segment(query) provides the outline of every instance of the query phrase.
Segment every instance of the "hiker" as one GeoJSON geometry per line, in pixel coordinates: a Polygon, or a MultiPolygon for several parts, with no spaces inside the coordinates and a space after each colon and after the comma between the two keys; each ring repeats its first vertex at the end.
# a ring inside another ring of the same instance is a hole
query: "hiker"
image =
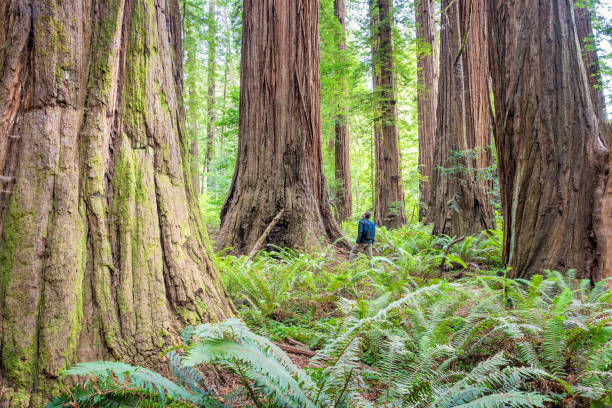
{"type": "Polygon", "coordinates": [[[372,259],[372,247],[374,242],[375,234],[375,224],[370,220],[371,214],[368,210],[363,214],[363,218],[359,221],[358,228],[358,235],[356,241],[356,243],[351,250],[349,256],[349,260],[351,260],[357,255],[359,251],[363,250],[370,259],[372,259]]]}

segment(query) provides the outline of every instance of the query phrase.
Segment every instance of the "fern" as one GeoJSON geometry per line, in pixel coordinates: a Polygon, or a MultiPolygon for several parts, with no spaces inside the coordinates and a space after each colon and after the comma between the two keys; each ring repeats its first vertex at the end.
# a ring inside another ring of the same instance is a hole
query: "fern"
{"type": "Polygon", "coordinates": [[[188,390],[157,373],[145,368],[132,366],[121,362],[99,361],[80,363],[64,371],[62,375],[73,375],[87,377],[96,377],[102,380],[112,378],[113,374],[119,385],[123,384],[127,376],[129,386],[137,390],[141,390],[150,395],[157,395],[163,402],[166,396],[176,400],[182,400],[192,402],[197,404],[200,400],[199,396],[188,391],[188,390]]]}

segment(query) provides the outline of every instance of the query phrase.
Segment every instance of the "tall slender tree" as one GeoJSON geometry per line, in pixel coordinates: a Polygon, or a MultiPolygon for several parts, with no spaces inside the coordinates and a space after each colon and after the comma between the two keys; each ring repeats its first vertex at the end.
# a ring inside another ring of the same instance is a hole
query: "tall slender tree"
{"type": "Polygon", "coordinates": [[[76,361],[114,358],[149,365],[172,342],[177,328],[185,324],[227,318],[233,311],[208,254],[206,235],[190,185],[188,151],[182,100],[182,30],[178,0],[144,1],[29,1],[0,2],[0,158],[1,180],[0,209],[0,368],[4,385],[14,389],[11,406],[43,406],[45,397],[56,390],[60,372],[76,361]]]}
{"type": "Polygon", "coordinates": [[[512,276],[525,277],[546,269],[564,270],[576,268],[580,276],[597,280],[602,277],[601,256],[603,250],[601,201],[606,181],[608,153],[605,138],[602,134],[580,49],[573,0],[557,0],[546,2],[491,0],[488,14],[490,31],[489,44],[496,117],[495,135],[497,148],[504,227],[504,259],[512,268],[512,276]]]}
{"type": "Polygon", "coordinates": [[[417,75],[418,99],[417,103],[418,117],[419,167],[421,174],[419,205],[419,219],[427,219],[427,209],[431,206],[432,186],[434,163],[436,120],[438,89],[438,49],[436,37],[435,8],[434,0],[415,0],[418,45],[417,66],[418,71],[417,75]]]}
{"type": "Polygon", "coordinates": [[[372,70],[374,101],[374,127],[376,167],[375,184],[375,222],[390,228],[398,227],[406,222],[403,183],[401,173],[400,159],[397,102],[393,49],[393,25],[392,0],[370,0],[370,19],[372,50],[372,70]]]}
{"type": "Polygon", "coordinates": [[[221,212],[221,225],[217,240],[217,247],[232,246],[237,253],[249,252],[260,242],[286,247],[301,247],[313,245],[320,241],[331,242],[339,240],[340,245],[348,247],[332,214],[322,167],[321,135],[318,12],[318,0],[245,0],[243,6],[243,27],[241,65],[238,157],[230,190],[221,212]]]}
{"type": "Polygon", "coordinates": [[[207,137],[206,160],[206,170],[208,170],[210,164],[214,158],[215,146],[215,132],[216,110],[215,92],[216,90],[216,51],[217,37],[216,0],[209,0],[208,19],[208,62],[207,60],[208,69],[207,82],[208,80],[207,101],[208,120],[207,123],[207,137]]]}
{"type": "Polygon", "coordinates": [[[182,17],[184,33],[184,38],[183,45],[185,57],[184,65],[185,81],[185,103],[187,108],[186,123],[188,133],[190,141],[190,165],[192,184],[195,196],[199,198],[200,186],[200,178],[201,176],[200,165],[198,131],[198,123],[200,118],[198,114],[198,106],[200,101],[198,85],[198,80],[200,65],[198,57],[198,47],[201,37],[199,29],[201,25],[201,20],[199,14],[198,3],[183,1],[182,8],[182,17]]]}
{"type": "Polygon", "coordinates": [[[433,233],[461,236],[476,233],[494,227],[494,209],[488,198],[487,189],[488,183],[483,175],[490,162],[491,153],[489,147],[491,143],[490,118],[487,85],[487,55],[485,21],[485,0],[443,0],[440,47],[441,51],[437,126],[436,133],[436,152],[434,158],[433,189],[429,219],[434,224],[433,233]]]}
{"type": "MultiPolygon", "coordinates": [[[[335,130],[335,147],[334,151],[335,161],[335,176],[337,188],[335,203],[338,218],[339,222],[348,219],[352,213],[352,197],[350,167],[349,119],[347,102],[348,96],[348,78],[345,72],[342,81],[342,86],[344,98],[339,108],[339,112],[336,117],[335,130]]],[[[334,13],[338,20],[341,26],[341,36],[338,43],[338,47],[341,51],[346,49],[346,17],[344,0],[334,0],[334,13]]]]}

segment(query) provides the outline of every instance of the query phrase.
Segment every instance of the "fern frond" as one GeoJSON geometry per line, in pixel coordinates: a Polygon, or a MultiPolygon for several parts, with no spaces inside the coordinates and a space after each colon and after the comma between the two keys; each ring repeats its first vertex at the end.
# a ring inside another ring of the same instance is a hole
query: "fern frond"
{"type": "Polygon", "coordinates": [[[515,391],[515,392],[488,394],[470,402],[454,406],[458,408],[502,408],[506,407],[521,408],[545,407],[545,403],[551,401],[551,398],[537,393],[527,393],[515,391]]]}
{"type": "Polygon", "coordinates": [[[151,395],[157,395],[163,400],[166,395],[174,399],[194,402],[198,403],[201,398],[197,395],[192,393],[168,379],[157,373],[145,368],[132,366],[128,364],[120,362],[100,361],[80,363],[63,372],[63,375],[74,375],[88,377],[97,377],[103,379],[110,378],[113,374],[121,385],[127,376],[132,387],[145,391],[151,395]]]}

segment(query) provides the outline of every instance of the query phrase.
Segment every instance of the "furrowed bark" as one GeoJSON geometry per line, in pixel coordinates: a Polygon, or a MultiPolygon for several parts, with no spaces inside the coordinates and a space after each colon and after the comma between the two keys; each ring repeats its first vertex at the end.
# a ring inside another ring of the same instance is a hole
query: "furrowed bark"
{"type": "Polygon", "coordinates": [[[332,214],[322,167],[320,100],[318,5],[317,0],[245,0],[243,10],[243,31],[241,65],[238,157],[230,191],[221,212],[221,225],[217,240],[218,248],[232,246],[235,253],[248,253],[276,215],[284,208],[283,215],[270,232],[263,245],[272,244],[282,247],[301,248],[340,240],[338,244],[348,249],[349,245],[343,238],[337,223],[332,214]]]}
{"type": "Polygon", "coordinates": [[[115,358],[138,364],[154,364],[163,349],[174,342],[182,325],[231,317],[233,309],[211,263],[204,230],[190,184],[188,150],[182,101],[182,53],[179,5],[178,0],[40,1],[11,0],[0,5],[0,95],[5,102],[0,107],[0,168],[14,179],[2,186],[11,193],[0,195],[0,366],[3,384],[13,389],[2,397],[12,406],[43,406],[48,395],[57,391],[60,372],[77,361],[115,358]]]}
{"type": "MultiPolygon", "coordinates": [[[[340,113],[336,116],[335,131],[335,147],[334,151],[335,161],[335,176],[337,187],[335,205],[337,213],[338,221],[343,221],[351,217],[352,211],[352,195],[350,171],[350,148],[348,107],[345,105],[348,98],[348,79],[345,75],[343,79],[344,103],[339,107],[340,113]]],[[[338,46],[340,50],[346,50],[346,17],[344,0],[334,0],[334,12],[340,23],[342,28],[342,36],[338,46]]]]}
{"type": "Polygon", "coordinates": [[[418,99],[417,103],[418,117],[419,167],[421,174],[419,205],[419,217],[422,221],[427,218],[428,210],[431,205],[433,171],[434,167],[435,138],[438,91],[438,48],[436,38],[435,9],[433,0],[415,0],[417,32],[417,36],[421,50],[417,58],[417,75],[418,99]]]}
{"type": "Polygon", "coordinates": [[[602,279],[601,255],[602,249],[602,200],[608,169],[608,152],[597,115],[581,53],[574,13],[573,0],[557,0],[535,4],[526,0],[512,2],[492,0],[488,12],[490,32],[489,44],[496,117],[495,131],[504,222],[504,259],[512,269],[511,277],[526,277],[549,268],[560,271],[577,268],[579,278],[602,279]]]}
{"type": "Polygon", "coordinates": [[[487,61],[484,0],[443,0],[442,5],[443,13],[440,45],[441,49],[439,95],[437,111],[436,148],[434,159],[432,206],[428,214],[428,221],[434,222],[433,233],[454,236],[466,236],[495,227],[494,212],[487,193],[489,183],[484,176],[485,169],[491,164],[490,146],[491,142],[489,101],[487,87],[487,61]]]}
{"type": "Polygon", "coordinates": [[[397,103],[393,51],[392,28],[392,0],[370,0],[373,73],[374,105],[374,123],[376,164],[375,191],[375,207],[374,216],[375,222],[388,228],[397,228],[406,222],[404,195],[401,173],[400,160],[397,103]]]}

